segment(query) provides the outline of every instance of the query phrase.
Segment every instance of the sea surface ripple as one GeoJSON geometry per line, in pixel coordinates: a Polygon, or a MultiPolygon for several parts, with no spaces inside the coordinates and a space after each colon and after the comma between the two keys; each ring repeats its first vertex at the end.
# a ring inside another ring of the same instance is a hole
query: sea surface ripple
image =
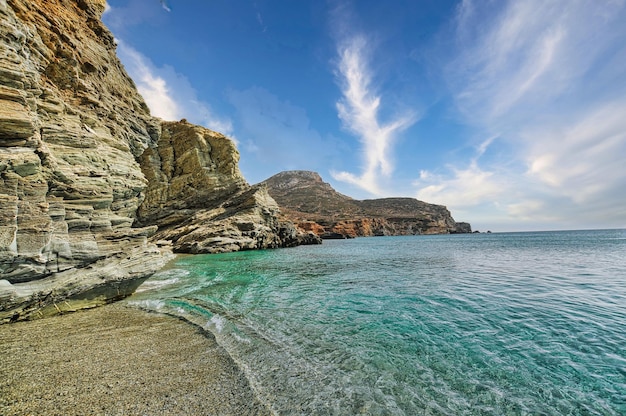
{"type": "Polygon", "coordinates": [[[626,230],[585,231],[362,238],[339,241],[325,241],[323,245],[287,249],[179,257],[171,266],[148,281],[147,287],[128,300],[133,305],[175,314],[210,329],[247,375],[258,395],[278,414],[385,415],[626,415],[626,230]]]}

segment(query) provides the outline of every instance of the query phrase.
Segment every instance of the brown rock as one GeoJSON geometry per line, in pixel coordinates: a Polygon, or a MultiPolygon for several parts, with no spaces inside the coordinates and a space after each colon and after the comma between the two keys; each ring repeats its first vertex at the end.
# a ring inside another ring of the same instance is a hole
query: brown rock
{"type": "Polygon", "coordinates": [[[317,235],[323,235],[326,231],[324,227],[313,221],[302,221],[297,223],[297,226],[301,229],[307,232],[311,232],[317,235]]]}
{"type": "Polygon", "coordinates": [[[34,132],[34,127],[32,119],[26,106],[21,103],[4,99],[0,99],[0,145],[5,145],[16,139],[24,139],[32,136],[34,132]]]}
{"type": "Polygon", "coordinates": [[[154,238],[172,241],[174,251],[189,253],[210,253],[282,247],[321,241],[304,233],[286,232],[288,226],[278,221],[279,208],[263,186],[250,187],[241,174],[238,167],[239,154],[233,142],[221,134],[183,121],[179,122],[165,122],[162,126],[162,132],[155,148],[148,148],[140,158],[143,171],[149,182],[145,199],[138,212],[138,223],[143,224],[158,224],[159,230],[154,238]]]}
{"type": "Polygon", "coordinates": [[[277,174],[263,182],[271,196],[277,201],[283,214],[283,220],[295,222],[304,230],[313,232],[323,238],[352,238],[362,236],[441,234],[471,232],[471,226],[467,223],[456,223],[446,207],[420,201],[413,198],[387,198],[368,200],[356,200],[337,192],[315,172],[301,171],[290,171],[277,174]]]}

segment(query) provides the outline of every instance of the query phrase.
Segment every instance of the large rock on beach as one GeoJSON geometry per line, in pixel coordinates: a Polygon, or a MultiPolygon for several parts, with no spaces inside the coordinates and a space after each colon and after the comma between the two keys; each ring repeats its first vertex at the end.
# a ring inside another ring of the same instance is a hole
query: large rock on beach
{"type": "Polygon", "coordinates": [[[104,1],[0,0],[0,123],[0,321],[37,317],[101,304],[128,295],[144,280],[163,265],[167,257],[149,240],[156,230],[154,226],[134,227],[133,223],[147,183],[136,159],[155,139],[159,122],[151,117],[147,108],[116,56],[113,36],[101,24],[99,18],[104,9],[104,1]]]}

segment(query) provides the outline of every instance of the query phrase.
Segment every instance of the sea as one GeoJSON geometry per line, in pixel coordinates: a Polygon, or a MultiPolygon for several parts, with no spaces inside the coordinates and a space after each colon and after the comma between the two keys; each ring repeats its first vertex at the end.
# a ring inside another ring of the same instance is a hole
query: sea
{"type": "Polygon", "coordinates": [[[278,415],[626,415],[626,230],[586,230],[574,231],[379,237],[324,241],[323,245],[206,255],[182,255],[140,287],[126,302],[137,307],[171,314],[210,331],[245,374],[258,397],[278,415]]]}

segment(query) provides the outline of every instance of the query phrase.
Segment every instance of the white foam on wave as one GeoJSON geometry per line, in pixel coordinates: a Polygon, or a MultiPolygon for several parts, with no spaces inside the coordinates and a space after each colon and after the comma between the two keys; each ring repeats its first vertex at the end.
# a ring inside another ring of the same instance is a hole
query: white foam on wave
{"type": "Polygon", "coordinates": [[[174,284],[181,280],[177,277],[173,277],[173,278],[161,280],[147,280],[141,285],[137,288],[136,293],[139,293],[147,291],[160,289],[160,288],[174,284]]]}
{"type": "Polygon", "coordinates": [[[158,272],[153,275],[153,278],[161,278],[178,277],[182,277],[190,275],[191,273],[190,271],[182,268],[170,268],[172,269],[163,270],[158,272]]]}
{"type": "Polygon", "coordinates": [[[189,275],[190,271],[182,269],[176,268],[166,270],[162,271],[156,273],[151,277],[145,281],[137,288],[136,293],[138,293],[153,290],[157,290],[163,287],[171,285],[179,282],[183,278],[189,275]]]}
{"type": "Polygon", "coordinates": [[[128,304],[134,306],[138,307],[142,309],[146,309],[151,310],[158,311],[162,310],[165,306],[165,302],[161,300],[139,300],[137,301],[129,301],[128,304]]]}
{"type": "Polygon", "coordinates": [[[205,327],[206,329],[210,329],[214,328],[217,333],[221,333],[223,329],[225,324],[225,319],[220,316],[216,314],[211,317],[211,319],[206,323],[205,327]]]}
{"type": "Polygon", "coordinates": [[[251,340],[247,338],[245,338],[233,332],[232,334],[231,334],[234,339],[241,343],[247,344],[251,344],[251,340]]]}

